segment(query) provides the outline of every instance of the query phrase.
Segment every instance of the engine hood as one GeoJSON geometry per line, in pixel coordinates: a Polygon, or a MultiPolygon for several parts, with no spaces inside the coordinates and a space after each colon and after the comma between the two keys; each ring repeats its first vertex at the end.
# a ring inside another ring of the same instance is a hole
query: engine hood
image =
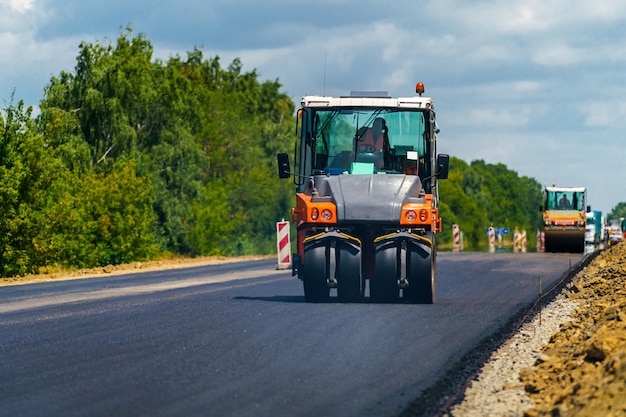
{"type": "Polygon", "coordinates": [[[414,175],[392,174],[367,174],[365,175],[344,175],[315,177],[314,182],[320,199],[333,201],[337,206],[337,222],[399,222],[402,207],[405,202],[422,202],[426,199],[420,196],[422,186],[420,178],[414,175]]]}

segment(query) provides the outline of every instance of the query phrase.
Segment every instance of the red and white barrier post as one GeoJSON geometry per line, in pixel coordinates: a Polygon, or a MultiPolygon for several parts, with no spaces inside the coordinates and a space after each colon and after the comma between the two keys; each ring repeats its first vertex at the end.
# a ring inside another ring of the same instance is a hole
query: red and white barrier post
{"type": "Polygon", "coordinates": [[[522,253],[526,253],[527,251],[527,241],[526,230],[523,230],[521,233],[521,251],[522,253]]]}
{"type": "Polygon", "coordinates": [[[520,239],[521,237],[517,227],[514,230],[514,242],[513,251],[514,253],[518,253],[520,250],[520,239]]]}
{"type": "Polygon", "coordinates": [[[277,231],[277,246],[278,260],[277,269],[287,269],[291,268],[291,250],[289,228],[289,222],[284,220],[276,223],[277,231]]]}
{"type": "Polygon", "coordinates": [[[495,251],[495,230],[493,226],[492,226],[488,228],[489,246],[489,251],[490,253],[494,253],[495,251]]]}
{"type": "Polygon", "coordinates": [[[461,248],[460,233],[460,229],[458,224],[454,224],[452,225],[453,237],[453,252],[459,252],[461,248]]]}

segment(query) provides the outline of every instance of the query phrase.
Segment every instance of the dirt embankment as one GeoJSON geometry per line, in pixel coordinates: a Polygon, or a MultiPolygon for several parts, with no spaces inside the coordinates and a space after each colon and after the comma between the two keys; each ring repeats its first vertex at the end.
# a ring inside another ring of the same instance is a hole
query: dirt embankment
{"type": "Polygon", "coordinates": [[[567,296],[580,302],[581,306],[574,312],[572,321],[562,326],[559,332],[555,333],[539,355],[535,366],[520,371],[520,378],[526,392],[535,404],[534,408],[524,411],[524,417],[547,416],[608,417],[626,415],[626,241],[605,250],[576,276],[565,292],[567,296]]]}

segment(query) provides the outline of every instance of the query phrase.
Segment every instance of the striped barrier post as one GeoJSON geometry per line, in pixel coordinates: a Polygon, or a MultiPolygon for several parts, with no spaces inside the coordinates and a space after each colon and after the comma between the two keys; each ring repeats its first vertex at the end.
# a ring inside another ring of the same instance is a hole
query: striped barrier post
{"type": "Polygon", "coordinates": [[[527,251],[527,241],[526,230],[523,230],[521,233],[521,251],[522,253],[526,253],[527,251]]]}
{"type": "Polygon", "coordinates": [[[276,223],[277,231],[277,241],[278,263],[276,269],[289,269],[291,266],[291,249],[289,231],[289,223],[283,219],[282,221],[276,223]]]}
{"type": "Polygon", "coordinates": [[[494,253],[495,251],[495,231],[494,227],[489,227],[488,231],[489,241],[489,251],[490,253],[494,253]]]}
{"type": "Polygon", "coordinates": [[[514,253],[518,253],[520,249],[520,234],[517,228],[517,226],[514,231],[514,242],[513,251],[514,253]]]}
{"type": "Polygon", "coordinates": [[[458,224],[454,224],[452,225],[453,235],[453,252],[459,252],[460,250],[460,231],[459,226],[458,224]]]}

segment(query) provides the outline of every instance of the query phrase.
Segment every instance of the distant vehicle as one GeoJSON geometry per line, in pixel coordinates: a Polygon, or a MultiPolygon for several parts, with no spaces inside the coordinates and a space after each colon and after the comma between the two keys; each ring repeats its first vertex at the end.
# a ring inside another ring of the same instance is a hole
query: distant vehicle
{"type": "Polygon", "coordinates": [[[593,210],[586,213],[586,219],[585,242],[586,245],[593,245],[597,246],[602,242],[603,234],[603,221],[602,212],[597,210],[593,210]]]}
{"type": "Polygon", "coordinates": [[[608,229],[608,239],[609,245],[624,241],[624,234],[621,225],[623,222],[616,221],[612,221],[608,229]]]}
{"type": "Polygon", "coordinates": [[[544,204],[539,208],[543,213],[543,223],[545,238],[545,252],[584,252],[585,246],[586,212],[591,210],[589,206],[586,207],[586,187],[558,187],[554,186],[544,188],[544,204]]]}
{"type": "Polygon", "coordinates": [[[279,177],[285,178],[293,177],[296,187],[295,206],[292,210],[292,221],[297,227],[297,252],[292,258],[292,272],[302,281],[306,302],[323,302],[329,299],[331,289],[336,288],[339,301],[357,301],[363,299],[367,280],[370,298],[379,302],[395,302],[402,298],[412,303],[432,304],[435,300],[436,264],[436,233],[442,230],[442,221],[439,215],[438,180],[448,178],[449,155],[436,155],[436,137],[438,132],[432,98],[422,96],[424,89],[422,82],[416,85],[416,96],[396,98],[389,97],[386,92],[357,92],[343,97],[303,96],[298,114],[298,136],[294,158],[294,172],[290,172],[289,155],[278,154],[279,177]]]}

